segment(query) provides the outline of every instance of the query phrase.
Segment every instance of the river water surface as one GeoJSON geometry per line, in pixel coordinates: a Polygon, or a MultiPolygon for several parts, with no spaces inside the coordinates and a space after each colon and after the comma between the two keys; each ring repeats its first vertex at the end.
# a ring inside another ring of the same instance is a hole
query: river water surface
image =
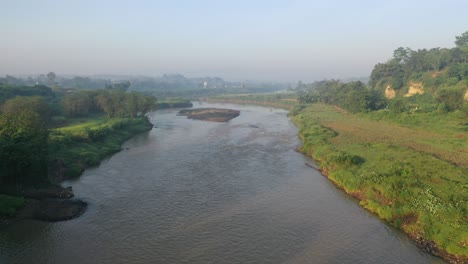
{"type": "Polygon", "coordinates": [[[299,145],[296,129],[283,110],[252,106],[204,104],[201,107],[213,106],[241,110],[240,116],[226,123],[215,123],[192,120],[176,115],[176,110],[152,112],[151,121],[158,126],[147,133],[140,134],[124,144],[124,150],[103,162],[99,167],[87,170],[79,179],[63,183],[72,186],[77,197],[89,203],[87,211],[79,218],[65,222],[49,223],[31,220],[19,221],[0,228],[0,263],[310,263],[445,263],[421,251],[402,233],[390,227],[360,207],[357,201],[333,186],[328,180],[304,164],[314,162],[293,150],[299,145]]]}

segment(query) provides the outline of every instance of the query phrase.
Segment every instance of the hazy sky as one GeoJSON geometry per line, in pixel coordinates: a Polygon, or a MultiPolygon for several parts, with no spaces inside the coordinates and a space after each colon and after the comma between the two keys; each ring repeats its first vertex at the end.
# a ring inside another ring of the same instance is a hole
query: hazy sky
{"type": "Polygon", "coordinates": [[[164,73],[179,73],[189,76],[217,76],[230,80],[310,81],[325,78],[342,78],[368,76],[376,63],[385,61],[391,57],[394,49],[400,46],[415,48],[454,47],[454,37],[468,30],[468,0],[462,0],[400,0],[339,1],[289,0],[280,1],[268,0],[168,0],[164,1],[140,0],[126,1],[108,0],[0,0],[0,74],[28,74],[47,73],[88,75],[97,74],[128,74],[158,76],[164,73]]]}

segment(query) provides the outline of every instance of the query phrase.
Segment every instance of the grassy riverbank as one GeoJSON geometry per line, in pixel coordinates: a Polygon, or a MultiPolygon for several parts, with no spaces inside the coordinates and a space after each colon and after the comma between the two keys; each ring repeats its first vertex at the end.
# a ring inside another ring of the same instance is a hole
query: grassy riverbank
{"type": "Polygon", "coordinates": [[[274,107],[286,109],[292,109],[297,103],[296,94],[290,93],[264,93],[262,94],[245,94],[227,95],[223,95],[215,96],[207,98],[202,98],[199,100],[203,101],[217,103],[223,103],[246,104],[257,105],[274,107]]]}
{"type": "MultiPolygon", "coordinates": [[[[53,183],[58,183],[66,179],[79,176],[85,169],[92,166],[97,166],[105,158],[121,150],[121,144],[128,139],[139,133],[150,130],[152,126],[146,118],[107,118],[98,116],[94,116],[89,118],[68,119],[68,125],[50,130],[48,141],[49,163],[49,180],[53,183]]],[[[23,186],[19,188],[15,185],[10,186],[3,184],[0,191],[10,194],[8,195],[0,194],[0,216],[12,216],[25,205],[25,199],[20,196],[24,188],[35,188],[35,186],[23,186]]],[[[47,188],[51,183],[45,182],[40,184],[42,188],[47,188]]]]}
{"type": "Polygon", "coordinates": [[[404,121],[401,126],[401,118],[412,118],[399,116],[388,116],[384,113],[377,113],[354,115],[332,106],[321,104],[312,104],[303,109],[292,112],[291,118],[297,124],[303,145],[301,151],[317,160],[323,173],[338,186],[359,199],[361,205],[396,227],[404,231],[430,252],[451,260],[468,261],[468,209],[466,205],[468,198],[468,143],[466,139],[466,124],[463,118],[455,115],[445,117],[426,115],[413,116],[413,122],[404,121]],[[434,130],[428,119],[440,120],[434,130]]]}
{"type": "Polygon", "coordinates": [[[158,101],[156,103],[156,109],[162,109],[179,108],[183,108],[192,107],[193,105],[190,100],[184,99],[166,99],[168,100],[158,101]]]}
{"type": "Polygon", "coordinates": [[[144,116],[140,118],[96,118],[84,120],[80,123],[58,128],[51,130],[49,137],[49,162],[50,160],[49,176],[55,181],[60,181],[64,179],[79,176],[86,168],[98,165],[102,159],[121,150],[121,144],[128,139],[139,133],[150,130],[152,126],[144,116]]]}

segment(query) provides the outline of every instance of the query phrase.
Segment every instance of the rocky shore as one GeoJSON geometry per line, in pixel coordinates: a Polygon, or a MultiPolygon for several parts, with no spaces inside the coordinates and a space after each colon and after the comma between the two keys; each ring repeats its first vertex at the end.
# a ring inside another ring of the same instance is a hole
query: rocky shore
{"type": "Polygon", "coordinates": [[[53,222],[58,221],[69,220],[80,216],[86,210],[87,204],[86,202],[76,199],[72,199],[74,195],[71,187],[64,188],[56,185],[52,185],[47,187],[26,189],[22,192],[22,196],[26,199],[26,204],[17,214],[12,220],[27,219],[32,219],[53,222]]]}

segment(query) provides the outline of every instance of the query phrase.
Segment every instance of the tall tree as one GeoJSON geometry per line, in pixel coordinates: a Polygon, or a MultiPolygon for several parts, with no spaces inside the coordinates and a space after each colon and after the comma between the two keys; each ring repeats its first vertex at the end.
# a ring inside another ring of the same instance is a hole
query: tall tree
{"type": "Polygon", "coordinates": [[[462,34],[462,35],[454,37],[456,38],[455,43],[457,47],[461,47],[468,46],[468,31],[467,31],[462,34]]]}
{"type": "Polygon", "coordinates": [[[50,72],[46,75],[47,77],[49,86],[55,86],[56,82],[55,83],[56,78],[56,74],[54,72],[50,72]]]}
{"type": "Polygon", "coordinates": [[[41,96],[18,96],[14,98],[7,100],[1,107],[1,111],[6,115],[11,116],[18,115],[25,111],[33,112],[33,113],[37,114],[37,120],[45,125],[50,119],[52,112],[52,110],[45,98],[41,96]]]}
{"type": "Polygon", "coordinates": [[[48,149],[47,145],[48,131],[39,120],[39,114],[26,109],[14,115],[6,114],[0,114],[0,183],[21,185],[28,184],[35,184],[47,180],[47,165],[48,149]]]}

